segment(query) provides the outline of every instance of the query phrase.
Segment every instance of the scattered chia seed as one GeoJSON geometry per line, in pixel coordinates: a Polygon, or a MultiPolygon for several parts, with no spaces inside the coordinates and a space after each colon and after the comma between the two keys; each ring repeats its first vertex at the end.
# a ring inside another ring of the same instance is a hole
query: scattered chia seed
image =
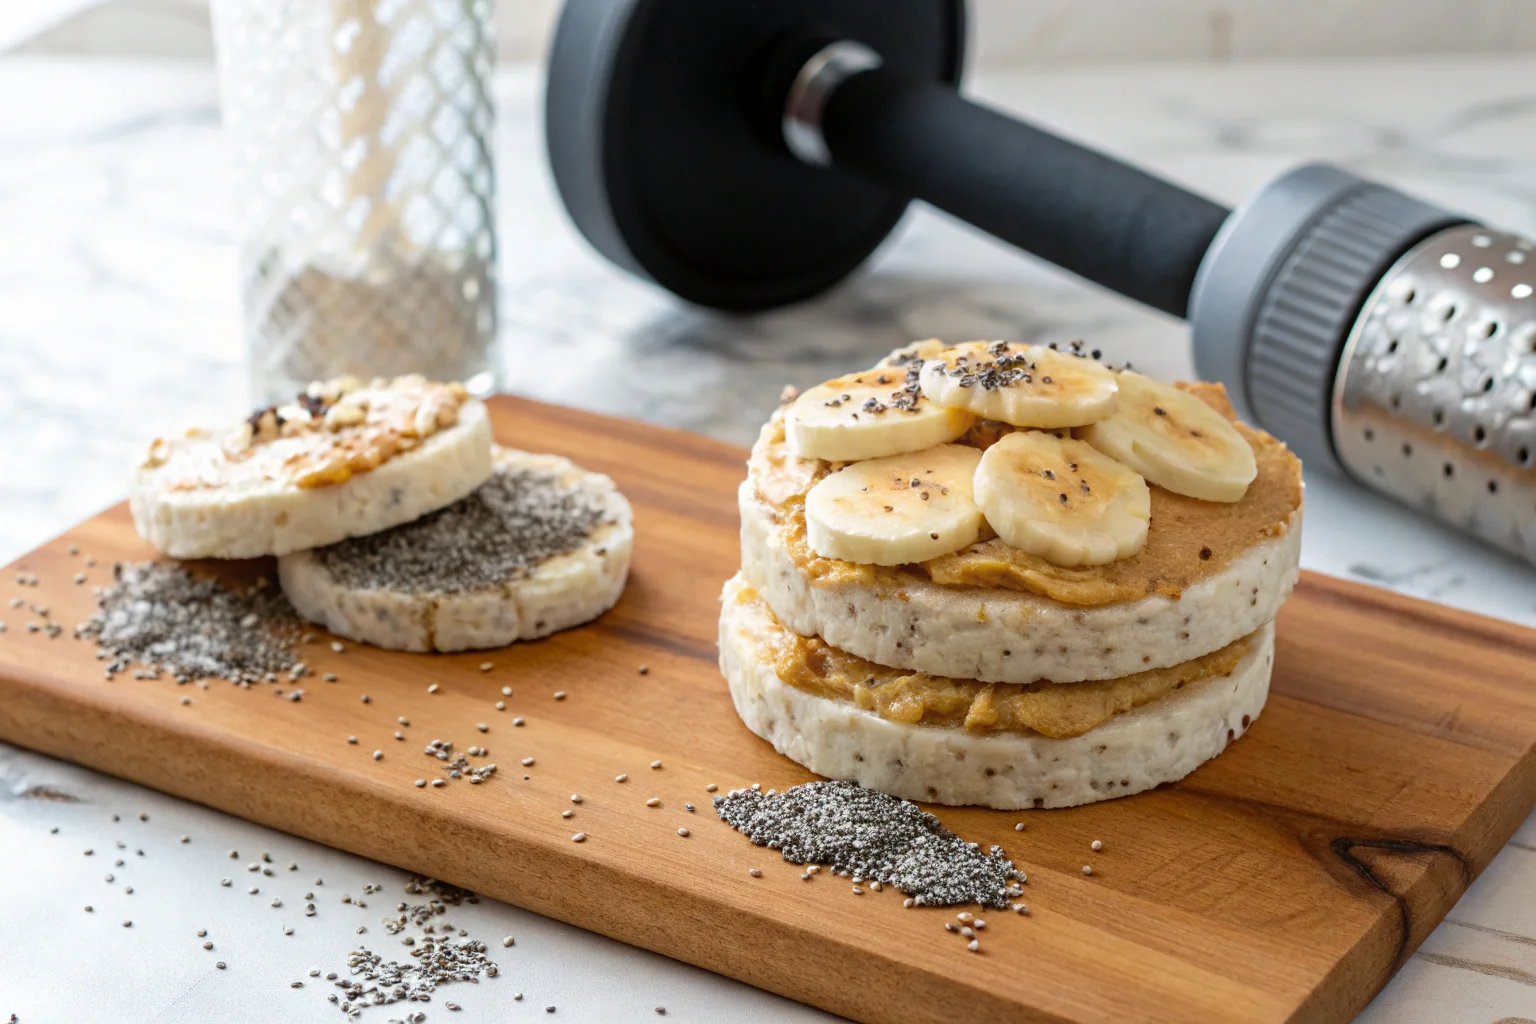
{"type": "Polygon", "coordinates": [[[246,687],[278,672],[289,672],[299,660],[294,648],[301,624],[281,592],[264,577],[248,591],[235,591],[210,578],[196,576],[179,566],[161,563],[119,563],[114,570],[114,584],[100,591],[96,614],[76,629],[76,636],[95,642],[109,679],[136,662],[147,667],[150,679],[167,672],[180,683],[216,676],[246,687]]]}
{"type": "Polygon", "coordinates": [[[908,802],[847,782],[813,782],[771,796],[751,789],[738,789],[714,798],[717,815],[757,845],[779,850],[786,861],[797,864],[828,864],[833,870],[896,886],[918,905],[948,906],[975,903],[998,909],[1005,908],[1019,874],[997,845],[985,852],[945,829],[939,819],[908,802]]]}
{"type": "Polygon", "coordinates": [[[478,490],[446,508],[399,527],[318,549],[315,556],[342,586],[350,588],[455,593],[490,587],[527,576],[550,558],[580,546],[604,518],[605,509],[582,492],[564,487],[556,474],[542,471],[499,469],[478,490]]]}

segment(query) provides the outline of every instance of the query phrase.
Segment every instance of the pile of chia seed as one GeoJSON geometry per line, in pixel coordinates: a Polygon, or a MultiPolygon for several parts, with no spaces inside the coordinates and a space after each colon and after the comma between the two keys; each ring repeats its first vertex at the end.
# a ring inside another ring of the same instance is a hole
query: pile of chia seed
{"type": "Polygon", "coordinates": [[[343,991],[338,997],[338,1007],[352,1017],[368,1006],[388,1005],[404,1001],[429,1002],[438,985],[456,981],[477,983],[482,972],[494,977],[498,972],[496,965],[486,957],[487,944],[474,939],[452,939],[427,935],[410,950],[415,962],[403,964],[383,957],[365,948],[356,949],[349,954],[348,963],[352,977],[334,982],[343,991]]]}
{"type": "Polygon", "coordinates": [[[180,566],[162,563],[118,564],[114,569],[114,584],[99,592],[97,612],[76,630],[76,635],[95,642],[109,678],[136,662],[146,667],[149,676],[167,673],[184,683],[206,678],[223,678],[241,685],[276,680],[279,672],[296,679],[304,670],[295,649],[303,625],[279,590],[264,578],[249,590],[235,591],[211,578],[196,576],[180,566]]]}
{"type": "MultiPolygon", "coordinates": [[[[404,887],[408,894],[429,896],[426,904],[397,903],[398,917],[384,919],[385,930],[396,936],[413,925],[421,930],[421,938],[412,937],[403,940],[415,962],[407,963],[389,960],[362,946],[347,955],[351,977],[334,981],[340,992],[327,997],[349,1016],[355,1017],[368,1006],[389,1005],[400,1002],[428,1002],[439,985],[455,982],[479,983],[481,973],[494,978],[500,973],[497,965],[486,956],[487,945],[442,919],[449,906],[478,902],[478,896],[437,880],[414,877],[404,887]]],[[[408,1015],[406,1019],[425,1019],[423,1015],[408,1015]]]]}
{"type": "Polygon", "coordinates": [[[947,906],[974,903],[1001,910],[1020,892],[1022,876],[997,845],[986,851],[946,830],[937,818],[912,803],[843,781],[807,783],[779,793],[739,789],[713,799],[717,815],[758,845],[777,850],[791,863],[827,865],[836,872],[896,886],[913,899],[915,905],[947,906]]]}
{"type": "Polygon", "coordinates": [[[364,537],[354,538],[317,550],[316,557],[340,584],[348,588],[453,593],[488,587],[527,576],[548,559],[580,546],[604,517],[605,510],[586,495],[563,485],[556,474],[541,471],[499,469],[476,491],[452,505],[407,524],[364,537]]]}

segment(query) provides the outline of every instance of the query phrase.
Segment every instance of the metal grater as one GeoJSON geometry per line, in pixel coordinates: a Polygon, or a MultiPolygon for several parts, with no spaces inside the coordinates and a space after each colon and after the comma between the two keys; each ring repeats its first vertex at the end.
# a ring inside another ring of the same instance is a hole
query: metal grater
{"type": "Polygon", "coordinates": [[[1536,253],[1530,240],[1472,225],[1461,225],[1436,233],[1399,258],[1372,292],[1345,344],[1333,392],[1332,427],[1335,450],[1343,467],[1363,483],[1536,564],[1536,309],[1536,253]]]}

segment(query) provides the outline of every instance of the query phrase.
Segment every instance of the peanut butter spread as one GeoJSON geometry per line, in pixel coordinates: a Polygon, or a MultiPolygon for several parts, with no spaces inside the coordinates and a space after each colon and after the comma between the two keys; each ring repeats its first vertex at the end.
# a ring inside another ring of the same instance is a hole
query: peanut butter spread
{"type": "Polygon", "coordinates": [[[758,605],[763,620],[772,623],[761,638],[778,676],[786,684],[819,697],[849,703],[897,723],[963,727],[972,732],[1034,732],[1054,739],[1083,735],[1114,716],[1159,699],[1186,685],[1230,674],[1252,647],[1252,635],[1240,639],[1219,650],[1169,668],[1149,670],[1116,679],[1074,683],[997,684],[940,677],[882,666],[831,646],[819,638],[801,636],[779,624],[755,590],[744,586],[736,596],[738,603],[758,605]]]}
{"type": "Polygon", "coordinates": [[[221,430],[192,429],[183,440],[155,439],[141,468],[158,471],[168,491],[227,489],[233,492],[278,483],[306,489],[338,484],[417,447],[431,435],[455,425],[468,395],[461,385],[432,383],[414,375],[389,380],[377,379],[367,384],[350,377],[312,385],[292,403],[258,410],[238,426],[221,430]]]}
{"type": "MultiPolygon", "coordinates": [[[[1185,497],[1150,484],[1151,517],[1146,546],[1136,555],[1103,565],[1073,568],[1061,567],[1010,546],[988,533],[969,548],[916,565],[889,567],[860,565],[817,557],[805,541],[804,496],[815,483],[841,465],[794,457],[786,446],[781,414],[776,414],[753,453],[749,469],[758,499],[774,508],[782,545],[813,581],[871,583],[880,578],[897,585],[918,576],[942,585],[996,587],[1039,594],[1068,604],[1094,606],[1138,600],[1154,594],[1177,599],[1185,589],[1222,571],[1232,559],[1260,541],[1283,535],[1302,502],[1301,463],[1282,442],[1239,421],[1221,385],[1199,382],[1178,384],[1229,419],[1254,450],[1258,473],[1240,502],[1220,503],[1185,497]]],[[[985,449],[1014,427],[983,421],[956,442],[985,449]]]]}

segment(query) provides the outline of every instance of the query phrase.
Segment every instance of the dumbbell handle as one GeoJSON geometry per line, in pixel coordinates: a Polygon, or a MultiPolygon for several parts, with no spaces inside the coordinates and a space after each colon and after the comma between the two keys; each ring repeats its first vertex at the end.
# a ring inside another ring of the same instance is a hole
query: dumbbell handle
{"type": "Polygon", "coordinates": [[[1186,316],[1196,272],[1229,211],[1212,201],[967,99],[946,87],[879,66],[843,80],[827,98],[820,125],[833,164],[915,196],[1022,249],[1125,296],[1178,317],[1186,316]]]}

